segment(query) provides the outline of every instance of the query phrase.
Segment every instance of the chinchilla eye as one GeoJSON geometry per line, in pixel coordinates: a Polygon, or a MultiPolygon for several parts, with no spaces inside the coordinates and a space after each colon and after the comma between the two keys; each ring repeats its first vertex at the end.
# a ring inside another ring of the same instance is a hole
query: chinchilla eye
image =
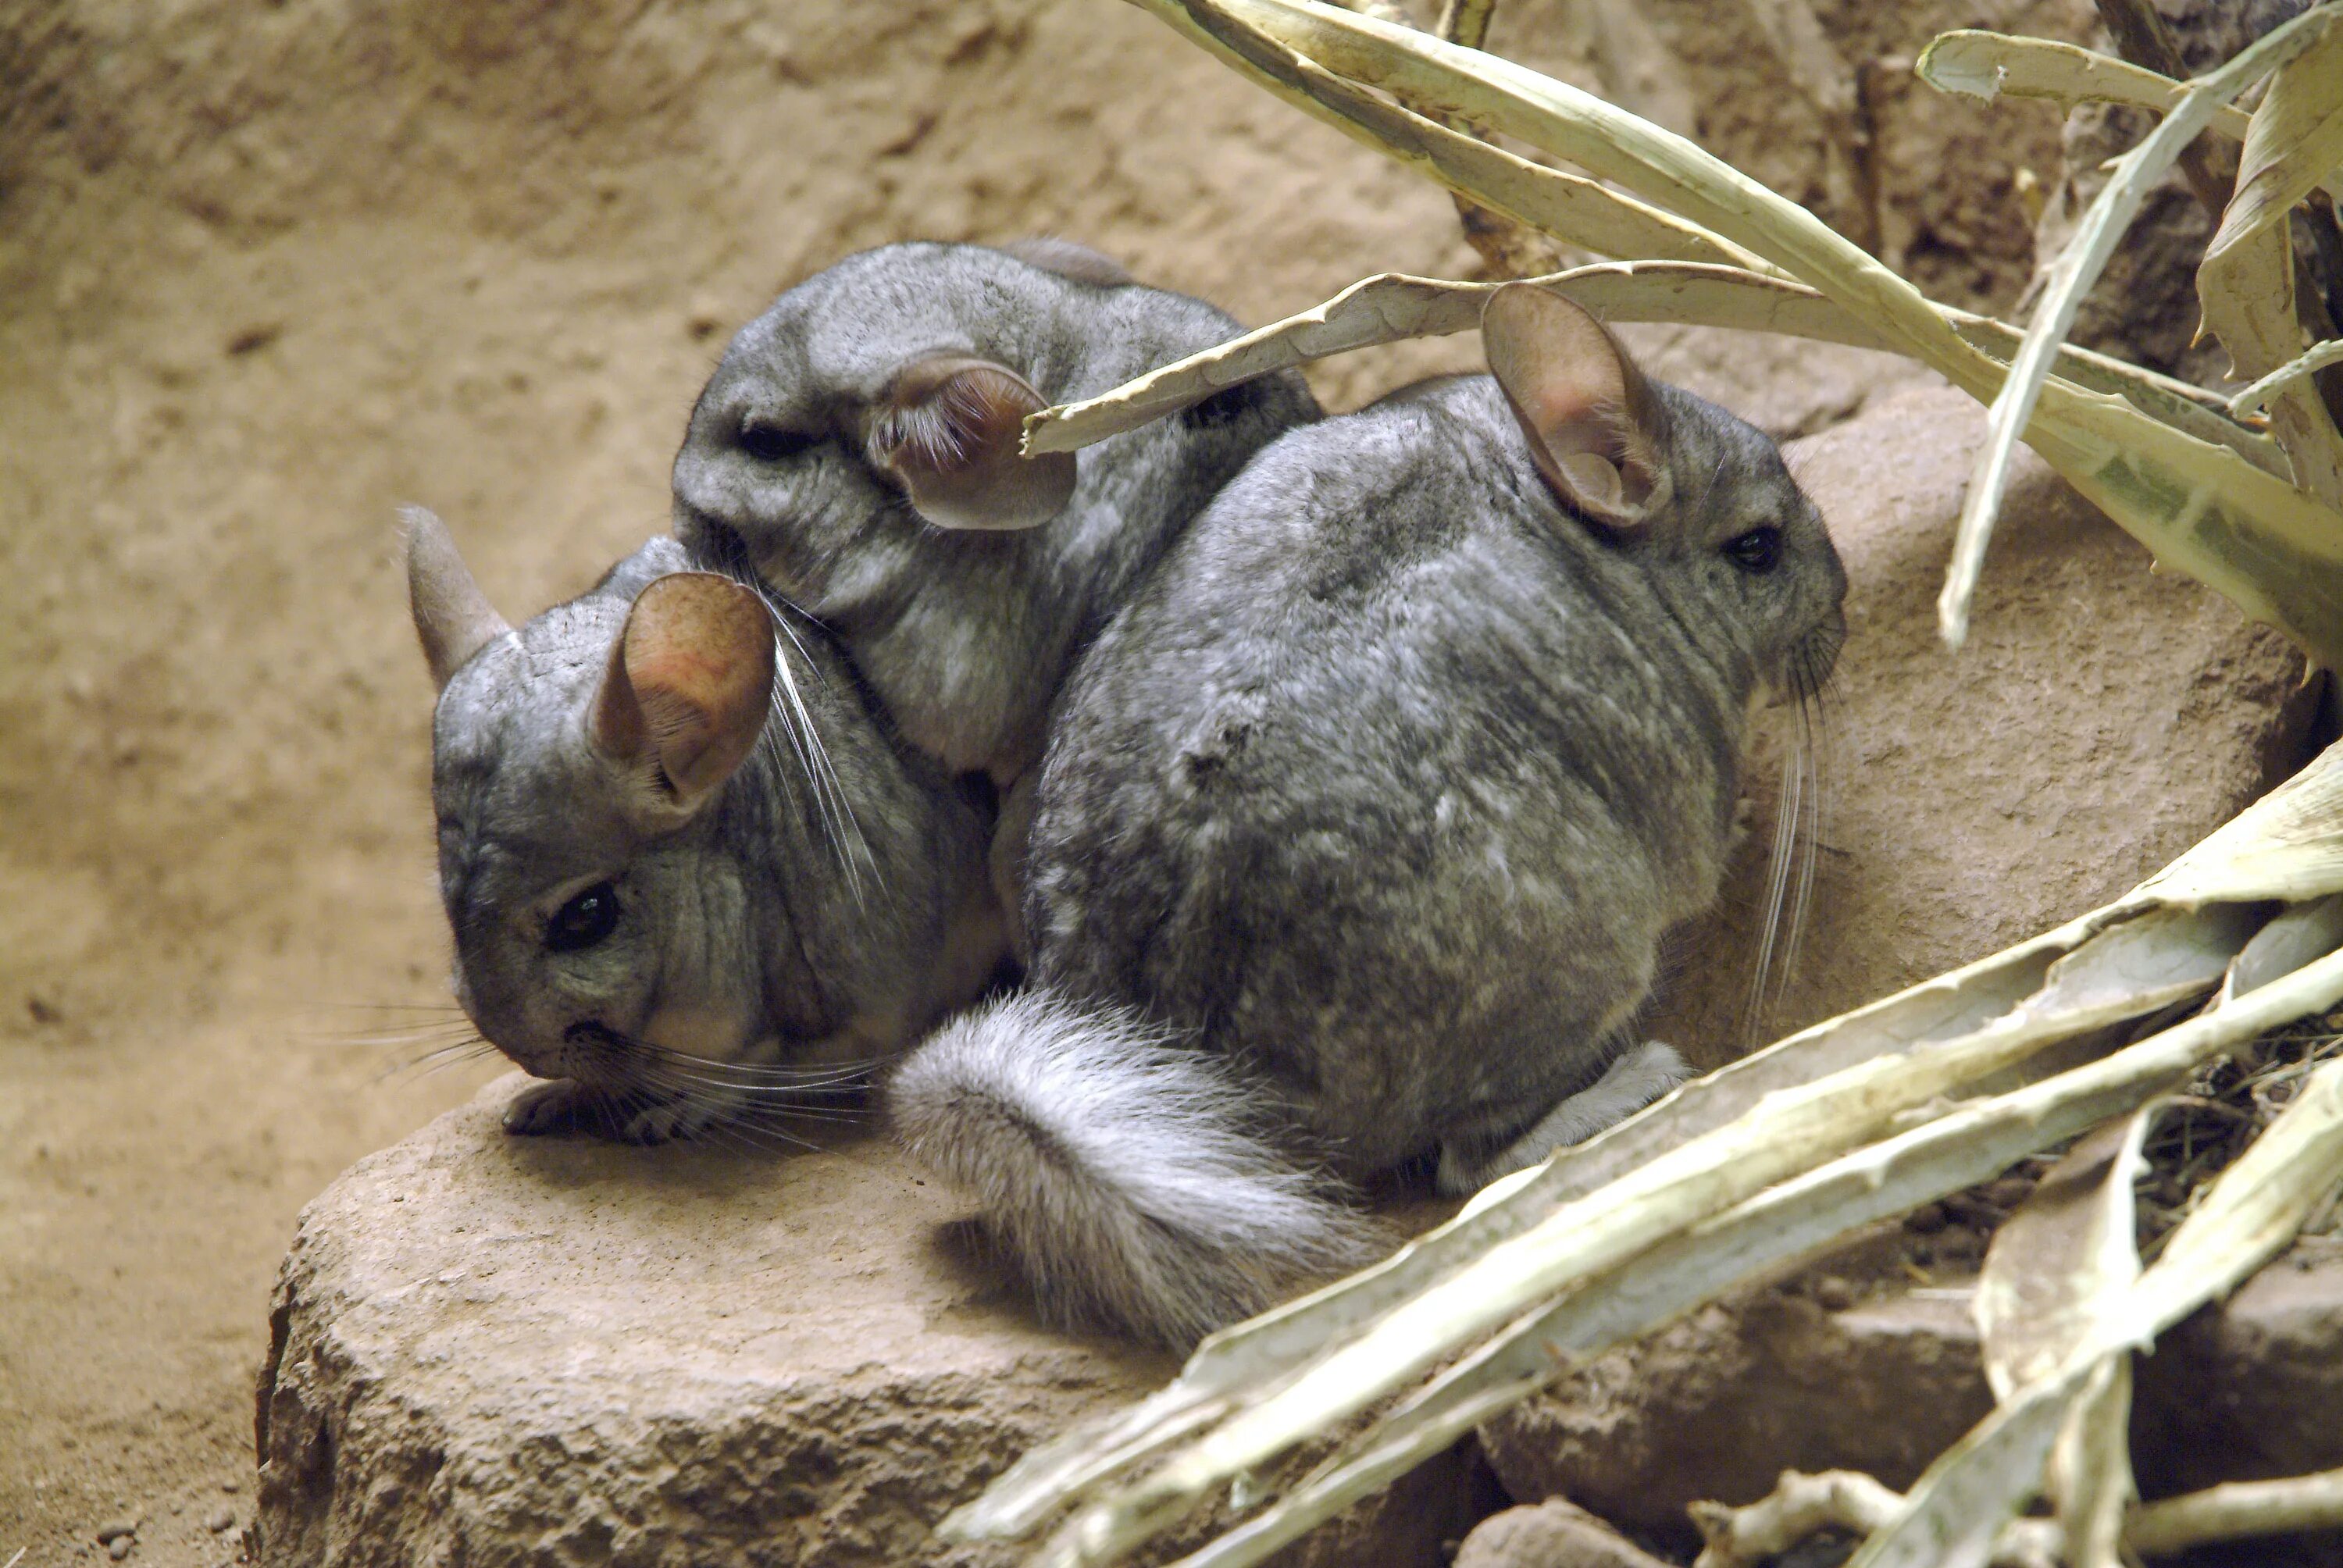
{"type": "Polygon", "coordinates": [[[608,937],[618,923],[619,909],[613,885],[604,881],[569,899],[548,922],[545,939],[547,948],[557,952],[578,951],[596,945],[608,937]]]}
{"type": "Polygon", "coordinates": [[[1726,554],[1739,568],[1753,574],[1771,572],[1779,560],[1782,531],[1774,526],[1761,526],[1735,537],[1727,542],[1724,548],[1726,554]]]}
{"type": "Polygon", "coordinates": [[[819,437],[807,433],[789,430],[773,425],[751,422],[742,426],[738,437],[740,449],[752,459],[761,462],[779,462],[801,454],[819,443],[819,437]]]}

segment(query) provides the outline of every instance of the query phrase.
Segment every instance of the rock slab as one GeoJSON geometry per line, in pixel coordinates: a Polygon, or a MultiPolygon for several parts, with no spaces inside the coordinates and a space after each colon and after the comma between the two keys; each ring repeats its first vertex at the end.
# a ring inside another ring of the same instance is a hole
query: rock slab
{"type": "MultiPolygon", "coordinates": [[[[1145,1393],[1177,1369],[1158,1356],[1045,1333],[951,1243],[960,1208],[874,1139],[824,1137],[830,1151],[786,1156],[709,1147],[635,1148],[503,1134],[496,1113],[522,1081],[514,1074],[401,1143],[361,1161],[307,1209],[280,1275],[256,1412],[260,1479],[254,1557],[272,1568],[380,1568],[416,1563],[981,1565],[1021,1561],[1022,1551],[944,1547],[932,1526],[1031,1445],[1081,1419],[1145,1393]]],[[[1432,1567],[1497,1499],[1473,1481],[1481,1462],[1469,1442],[1399,1490],[1298,1543],[1280,1563],[1432,1567]]]]}

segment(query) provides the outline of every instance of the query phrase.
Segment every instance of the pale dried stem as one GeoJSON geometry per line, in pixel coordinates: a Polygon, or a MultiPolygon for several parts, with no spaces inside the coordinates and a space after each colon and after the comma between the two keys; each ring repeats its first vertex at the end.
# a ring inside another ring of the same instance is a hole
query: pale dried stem
{"type": "MultiPolygon", "coordinates": [[[[1868,1536],[1894,1523],[1905,1506],[1906,1496],[1859,1472],[1835,1471],[1810,1473],[1789,1471],[1765,1499],[1736,1508],[1712,1502],[1693,1503],[1690,1512],[1705,1544],[1694,1568],[1755,1568],[1825,1529],[1868,1536]]],[[[2125,1523],[2123,1545],[2134,1556],[2165,1555],[2216,1542],[2343,1528],[2343,1469],[2282,1480],[2233,1483],[2140,1506],[2125,1523]]],[[[2056,1525],[2046,1519],[2016,1520],[1996,1544],[1992,1561],[2002,1568],[2029,1568],[2060,1559],[2064,1548],[2056,1525]]]]}
{"type": "Polygon", "coordinates": [[[1435,28],[1437,35],[1447,41],[1471,48],[1483,48],[1497,0],[1446,0],[1435,28]]]}
{"type": "MultiPolygon", "coordinates": [[[[1486,208],[1461,192],[1451,191],[1463,236],[1481,258],[1483,274],[1493,280],[1523,278],[1554,271],[1561,266],[1564,253],[1560,246],[1523,223],[1486,208]]],[[[1445,41],[1475,49],[1483,48],[1497,0],[1446,0],[1434,34],[1445,41]]],[[[1440,122],[1453,130],[1473,135],[1472,128],[1453,116],[1440,116],[1440,122]]]]}
{"type": "Polygon", "coordinates": [[[1888,1525],[1904,1504],[1903,1495],[1863,1473],[1841,1470],[1812,1473],[1791,1471],[1783,1472],[1773,1493],[1757,1502],[1737,1508],[1713,1502],[1694,1502],[1689,1512],[1705,1543],[1694,1568],[1755,1568],[1816,1533],[1834,1529],[1866,1536],[1888,1525]]]}
{"type": "Polygon", "coordinates": [[[2332,339],[2317,345],[2300,357],[2257,380],[2232,397],[2228,406],[2233,416],[2242,417],[2257,410],[2277,391],[2327,367],[2343,363],[2343,339],[2332,339]]]}
{"type": "Polygon", "coordinates": [[[2276,1481],[2232,1483],[2142,1506],[2127,1523],[2125,1544],[2139,1555],[2169,1553],[2208,1542],[2343,1527],[2343,1470],[2332,1470],[2309,1475],[2276,1481]]]}

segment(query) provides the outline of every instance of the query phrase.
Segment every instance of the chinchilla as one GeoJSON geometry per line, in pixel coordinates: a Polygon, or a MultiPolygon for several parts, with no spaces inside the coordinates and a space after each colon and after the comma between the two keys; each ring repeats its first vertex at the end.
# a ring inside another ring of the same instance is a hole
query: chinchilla
{"type": "Polygon", "coordinates": [[[437,518],[407,511],[407,563],[413,615],[437,688],[433,785],[443,898],[454,936],[456,995],[481,1034],[529,1072],[550,1081],[515,1100],[504,1125],[524,1134],[577,1123],[639,1142],[690,1134],[856,1087],[950,1009],[977,997],[1003,950],[1001,922],[984,868],[990,819],[930,763],[901,751],[883,730],[821,631],[733,578],[707,570],[674,538],[656,538],[615,566],[591,590],[512,629],[490,607],[437,518]]]}
{"type": "Polygon", "coordinates": [[[1844,572],[1818,515],[1765,436],[1692,394],[1645,379],[1594,317],[1554,293],[1513,285],[1493,295],[1483,324],[1490,376],[1433,380],[1281,438],[1220,493],[1084,656],[1057,709],[1027,849],[1032,989],[950,1022],[904,1062],[885,1090],[890,1115],[914,1155],[981,1201],[984,1222],[1053,1315],[1176,1345],[1268,1304],[1309,1273],[1358,1261],[1369,1241],[1346,1183],[1437,1153],[1441,1188],[1460,1193],[1601,1130],[1669,1091],[1687,1071],[1677,1053],[1636,1033],[1664,932],[1710,905],[1719,889],[1752,706],[1815,693],[1843,641],[1844,572]]]}
{"type": "Polygon", "coordinates": [[[907,740],[955,771],[982,771],[1007,790],[1040,754],[1049,707],[1080,648],[1125,598],[1178,531],[1261,447],[1320,412],[1299,376],[1289,371],[1232,388],[1181,415],[1073,453],[1027,460],[1019,455],[1022,418],[1044,407],[1102,392],[1165,362],[1227,340],[1243,329],[1204,301],[1138,285],[1107,257],[1060,240],[1006,246],[907,242],[854,255],[794,286],[735,337],[695,407],[673,469],[674,529],[686,542],[720,556],[738,549],[775,591],[834,630],[907,740]]]}

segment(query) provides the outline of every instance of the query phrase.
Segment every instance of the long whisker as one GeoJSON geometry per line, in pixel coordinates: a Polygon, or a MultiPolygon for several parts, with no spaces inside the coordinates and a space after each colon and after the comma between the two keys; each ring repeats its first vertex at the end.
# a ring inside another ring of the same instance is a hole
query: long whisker
{"type": "MultiPolygon", "coordinates": [[[[702,1132],[711,1141],[748,1153],[769,1154],[791,1148],[811,1150],[820,1148],[813,1141],[772,1124],[771,1118],[742,1114],[739,1107],[727,1103],[719,1115],[708,1123],[702,1132]]],[[[707,1100],[687,1095],[681,1097],[686,1104],[705,1108],[711,1103],[707,1100]]]]}
{"type": "Polygon", "coordinates": [[[746,1107],[796,1108],[803,1096],[809,1108],[867,1088],[867,1080],[840,1079],[810,1084],[744,1084],[697,1074],[660,1062],[643,1063],[639,1070],[642,1080],[679,1092],[699,1095],[711,1100],[721,1098],[746,1107]]]}
{"type": "Polygon", "coordinates": [[[863,895],[862,872],[866,867],[875,873],[878,863],[854,812],[852,803],[820,735],[781,645],[783,638],[811,666],[811,658],[790,618],[804,613],[769,586],[737,548],[701,562],[749,589],[764,607],[774,629],[777,676],[769,721],[759,742],[769,763],[780,771],[784,758],[776,730],[786,731],[788,744],[811,792],[815,814],[824,834],[840,857],[850,892],[860,904],[863,895]]]}
{"type": "Polygon", "coordinates": [[[1798,750],[1794,748],[1784,756],[1773,840],[1769,853],[1762,933],[1745,1000],[1743,1030],[1745,1050],[1760,1044],[1767,1009],[1767,989],[1789,882],[1796,825],[1801,813],[1805,777],[1798,750]]]}
{"type": "MultiPolygon", "coordinates": [[[[1798,755],[1804,777],[1802,820],[1798,824],[1794,849],[1797,868],[1785,940],[1784,944],[1773,1006],[1776,1011],[1784,1004],[1794,976],[1811,908],[1824,829],[1825,798],[1821,755],[1827,743],[1827,732],[1817,698],[1802,694],[1798,702],[1799,722],[1798,755]]],[[[1801,682],[1810,690],[1812,682],[1801,682]]]]}
{"type": "Polygon", "coordinates": [[[892,1058],[876,1058],[805,1067],[773,1066],[720,1061],[628,1041],[644,1060],[714,1086],[747,1088],[796,1088],[819,1089],[868,1084],[892,1058]]]}
{"type": "Polygon", "coordinates": [[[606,1029],[600,1031],[641,1055],[675,1062],[692,1070],[719,1072],[758,1081],[789,1081],[827,1079],[844,1073],[868,1074],[899,1059],[900,1052],[824,1061],[802,1066],[744,1061],[725,1061],[669,1048],[649,1040],[633,1038],[606,1029]]]}
{"type": "Polygon", "coordinates": [[[453,1002],[416,1003],[373,1002],[367,1003],[340,1003],[320,1004],[316,1010],[337,1012],[417,1012],[447,1016],[461,1014],[461,1009],[453,1002]]]}
{"type": "Polygon", "coordinates": [[[376,1074],[373,1081],[378,1084],[410,1075],[415,1081],[420,1081],[448,1069],[498,1055],[496,1048],[476,1034],[469,1038],[440,1046],[407,1060],[390,1064],[376,1074]]]}
{"type": "MultiPolygon", "coordinates": [[[[878,864],[853,809],[853,804],[824,745],[787,658],[778,658],[773,723],[767,727],[769,739],[774,728],[785,729],[812,794],[818,819],[840,856],[850,892],[860,905],[863,894],[862,871],[865,866],[875,872],[878,864]]],[[[749,574],[746,583],[760,598],[779,638],[783,638],[810,664],[809,654],[789,621],[788,608],[761,580],[749,574]]],[[[770,752],[776,763],[780,759],[777,742],[770,752]]]]}

